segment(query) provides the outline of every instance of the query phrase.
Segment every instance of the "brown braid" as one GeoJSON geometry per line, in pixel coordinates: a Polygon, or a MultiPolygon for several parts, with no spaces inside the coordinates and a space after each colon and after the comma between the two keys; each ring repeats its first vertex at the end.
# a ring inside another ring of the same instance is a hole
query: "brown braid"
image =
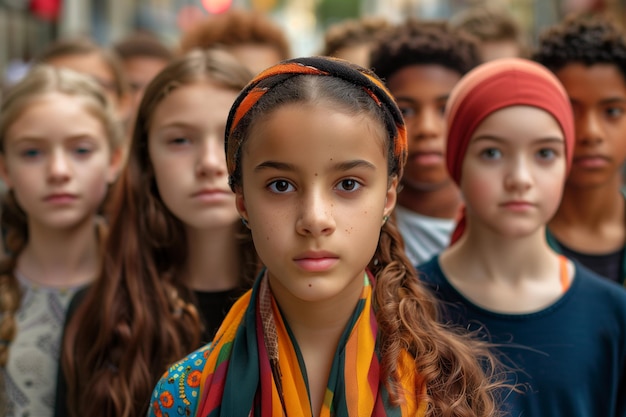
{"type": "Polygon", "coordinates": [[[383,227],[375,257],[378,265],[371,265],[376,277],[374,296],[381,341],[381,368],[386,374],[384,380],[389,381],[389,391],[395,400],[399,384],[395,379],[399,355],[402,350],[408,350],[415,358],[416,369],[422,377],[427,388],[426,398],[420,399],[429,403],[428,415],[445,416],[499,416],[498,407],[495,399],[503,384],[496,374],[499,366],[490,352],[487,345],[442,325],[438,320],[438,300],[420,281],[415,270],[405,254],[402,240],[394,219],[390,218],[383,227]]]}
{"type": "Polygon", "coordinates": [[[12,192],[8,192],[3,199],[0,218],[0,225],[6,232],[5,246],[8,256],[0,261],[0,366],[7,366],[10,345],[18,331],[15,319],[15,314],[20,305],[21,297],[21,290],[14,272],[19,255],[23,250],[27,241],[27,226],[25,213],[17,205],[12,192]]]}

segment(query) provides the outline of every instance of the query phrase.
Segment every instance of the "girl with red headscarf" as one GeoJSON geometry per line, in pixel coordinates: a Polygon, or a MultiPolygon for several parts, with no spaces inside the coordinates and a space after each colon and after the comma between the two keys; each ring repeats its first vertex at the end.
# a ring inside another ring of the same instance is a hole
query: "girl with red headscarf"
{"type": "Polygon", "coordinates": [[[419,268],[421,276],[444,302],[443,320],[460,324],[495,344],[506,365],[509,380],[521,389],[506,397],[506,410],[513,416],[624,416],[626,409],[626,292],[576,263],[554,252],[546,241],[545,226],[558,208],[571,161],[574,142],[574,122],[568,98],[560,83],[547,69],[533,62],[516,58],[504,59],[481,65],[466,75],[454,89],[447,105],[447,168],[463,193],[465,205],[449,248],[419,268]]]}

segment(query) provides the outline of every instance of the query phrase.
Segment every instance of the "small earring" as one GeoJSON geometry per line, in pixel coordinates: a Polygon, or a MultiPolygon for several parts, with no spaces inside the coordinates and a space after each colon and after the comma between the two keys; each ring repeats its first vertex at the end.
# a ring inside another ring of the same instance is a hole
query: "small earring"
{"type": "Polygon", "coordinates": [[[244,226],[248,228],[249,228],[249,224],[247,220],[243,217],[241,217],[241,221],[244,226]]]}
{"type": "Polygon", "coordinates": [[[383,216],[382,223],[383,226],[387,221],[388,221],[389,217],[390,216],[387,215],[383,216]]]}

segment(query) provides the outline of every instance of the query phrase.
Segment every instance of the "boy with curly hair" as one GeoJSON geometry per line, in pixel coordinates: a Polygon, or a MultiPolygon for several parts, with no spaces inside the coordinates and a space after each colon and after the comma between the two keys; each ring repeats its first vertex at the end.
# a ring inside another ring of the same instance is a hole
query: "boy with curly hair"
{"type": "Polygon", "coordinates": [[[407,254],[414,265],[424,263],[447,246],[462,204],[460,192],[449,176],[445,164],[445,154],[444,109],[450,92],[463,75],[481,62],[473,39],[461,34],[452,32],[444,22],[427,22],[410,19],[385,32],[373,47],[371,57],[371,67],[384,81],[397,102],[405,118],[408,137],[408,159],[402,180],[402,189],[399,194],[395,214],[398,227],[403,237],[407,254]]]}
{"type": "Polygon", "coordinates": [[[549,241],[553,247],[604,277],[624,285],[626,276],[625,242],[626,238],[626,201],[622,192],[622,170],[626,154],[626,36],[617,24],[601,16],[575,15],[548,29],[540,35],[537,49],[533,56],[536,61],[551,69],[561,82],[569,95],[576,121],[576,141],[573,164],[565,188],[560,208],[549,225],[549,241]]]}

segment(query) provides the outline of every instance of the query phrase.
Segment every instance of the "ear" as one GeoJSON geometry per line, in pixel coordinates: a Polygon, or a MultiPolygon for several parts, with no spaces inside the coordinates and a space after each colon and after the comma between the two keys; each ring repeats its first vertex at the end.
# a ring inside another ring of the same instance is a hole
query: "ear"
{"type": "Polygon", "coordinates": [[[117,179],[123,167],[125,159],[125,154],[124,147],[127,145],[122,145],[113,150],[111,154],[110,159],[109,166],[107,174],[107,181],[110,185],[117,179]]]}
{"type": "Polygon", "coordinates": [[[0,178],[4,183],[8,189],[12,188],[12,182],[10,178],[7,166],[5,154],[1,153],[0,154],[0,178]]]}
{"type": "Polygon", "coordinates": [[[399,181],[398,177],[394,176],[390,182],[386,195],[385,203],[384,207],[383,216],[390,216],[395,207],[397,199],[397,189],[399,181]]]}
{"type": "Polygon", "coordinates": [[[246,208],[245,199],[243,193],[241,189],[239,189],[235,191],[236,197],[236,202],[235,202],[237,210],[242,219],[244,219],[247,223],[248,219],[248,213],[246,208]]]}

